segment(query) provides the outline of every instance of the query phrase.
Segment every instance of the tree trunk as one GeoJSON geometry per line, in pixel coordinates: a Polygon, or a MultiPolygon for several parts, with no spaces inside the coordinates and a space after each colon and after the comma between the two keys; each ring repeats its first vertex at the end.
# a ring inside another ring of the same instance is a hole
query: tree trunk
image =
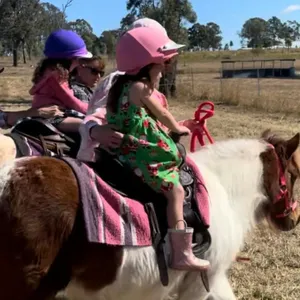
{"type": "Polygon", "coordinates": [[[18,66],[18,51],[19,43],[15,42],[13,44],[13,66],[16,67],[18,66]]]}
{"type": "Polygon", "coordinates": [[[22,42],[22,49],[23,59],[23,63],[26,64],[27,62],[26,61],[26,57],[25,44],[26,43],[22,42]]]}
{"type": "Polygon", "coordinates": [[[13,50],[13,66],[16,67],[18,66],[18,51],[15,47],[13,50]]]}
{"type": "Polygon", "coordinates": [[[31,51],[32,53],[31,47],[28,47],[27,51],[28,53],[28,58],[30,62],[32,59],[31,51]]]}

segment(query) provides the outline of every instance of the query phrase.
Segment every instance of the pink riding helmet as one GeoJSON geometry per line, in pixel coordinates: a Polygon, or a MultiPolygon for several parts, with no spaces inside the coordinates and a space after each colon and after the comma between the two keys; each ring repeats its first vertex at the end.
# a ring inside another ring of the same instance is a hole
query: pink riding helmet
{"type": "MultiPolygon", "coordinates": [[[[158,22],[156,20],[149,18],[141,18],[139,19],[138,19],[133,22],[128,30],[131,29],[135,28],[142,27],[156,28],[162,31],[167,37],[168,35],[166,29],[158,22]]],[[[179,49],[184,47],[186,46],[182,44],[178,44],[171,40],[170,39],[169,44],[171,44],[177,49],[179,49]]]]}
{"type": "Polygon", "coordinates": [[[136,74],[144,67],[150,64],[161,64],[165,61],[177,55],[178,55],[177,49],[179,48],[177,44],[170,40],[170,38],[159,28],[139,27],[127,31],[119,40],[116,49],[116,55],[117,67],[119,71],[132,75],[136,74]]]}

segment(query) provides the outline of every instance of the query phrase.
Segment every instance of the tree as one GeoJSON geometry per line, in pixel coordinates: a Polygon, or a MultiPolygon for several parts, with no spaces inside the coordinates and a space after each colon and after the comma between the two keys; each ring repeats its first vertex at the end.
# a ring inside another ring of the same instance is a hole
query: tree
{"type": "Polygon", "coordinates": [[[231,48],[234,46],[233,41],[230,41],[229,46],[231,48]]]}
{"type": "Polygon", "coordinates": [[[280,44],[281,44],[281,42],[280,40],[282,36],[283,25],[280,19],[274,16],[268,20],[267,23],[267,33],[269,40],[270,38],[271,44],[272,46],[276,46],[280,44]]]}
{"type": "Polygon", "coordinates": [[[197,19],[196,13],[193,9],[191,4],[189,0],[127,0],[127,9],[130,13],[123,20],[122,24],[127,23],[126,21],[131,21],[133,18],[148,17],[156,20],[163,25],[166,29],[170,38],[179,42],[185,42],[187,39],[187,32],[183,25],[187,22],[191,23],[195,23],[197,19]]]}
{"type": "Polygon", "coordinates": [[[299,40],[300,36],[299,30],[300,24],[295,21],[288,21],[282,24],[281,36],[281,39],[283,39],[285,43],[285,46],[289,48],[291,47],[293,42],[297,40],[299,40]]]}
{"type": "Polygon", "coordinates": [[[82,19],[78,19],[75,21],[67,23],[71,30],[75,31],[77,33],[82,37],[85,42],[88,49],[93,52],[94,48],[93,46],[95,41],[96,41],[97,37],[93,32],[93,28],[92,27],[86,20],[82,19]]]}
{"type": "Polygon", "coordinates": [[[122,18],[121,22],[120,23],[122,32],[123,31],[127,31],[129,27],[137,18],[132,12],[131,12],[126,15],[126,16],[122,18]]]}
{"type": "Polygon", "coordinates": [[[41,3],[40,0],[6,0],[1,4],[0,15],[0,23],[1,41],[5,48],[5,53],[13,53],[13,65],[17,67],[18,61],[18,54],[20,50],[22,50],[24,63],[26,63],[26,51],[30,59],[32,53],[36,54],[40,54],[47,36],[54,30],[60,28],[67,28],[66,16],[65,11],[71,4],[73,0],[68,0],[61,10],[50,3],[41,3]]]}
{"type": "Polygon", "coordinates": [[[157,0],[128,0],[127,3],[127,10],[131,13],[128,13],[132,16],[143,17],[147,17],[155,19],[160,19],[161,10],[160,5],[161,7],[161,1],[157,0]]]}
{"type": "Polygon", "coordinates": [[[259,48],[264,47],[267,43],[268,45],[268,24],[264,19],[260,18],[251,18],[245,22],[242,28],[242,30],[240,34],[240,37],[246,39],[247,41],[248,47],[255,48],[259,48]]]}
{"type": "Polygon", "coordinates": [[[5,0],[1,6],[0,17],[0,30],[2,38],[6,41],[10,48],[13,54],[13,65],[16,66],[18,65],[18,51],[20,46],[22,46],[24,61],[25,63],[25,47],[27,39],[31,39],[34,34],[34,30],[40,26],[41,22],[41,8],[39,0],[5,0]]]}
{"type": "Polygon", "coordinates": [[[228,51],[229,49],[229,44],[227,42],[224,47],[224,51],[228,51]]]}
{"type": "Polygon", "coordinates": [[[188,29],[188,32],[189,44],[191,48],[196,48],[201,50],[205,49],[206,51],[209,47],[208,37],[207,34],[206,27],[207,26],[197,23],[188,29]]]}
{"type": "Polygon", "coordinates": [[[105,46],[107,55],[112,56],[115,54],[115,50],[117,41],[120,31],[118,30],[109,30],[107,31],[103,31],[99,39],[99,43],[103,43],[105,46]]]}
{"type": "Polygon", "coordinates": [[[43,24],[41,30],[43,34],[43,37],[47,37],[51,32],[60,28],[67,28],[67,22],[65,17],[65,13],[59,9],[59,8],[52,4],[47,2],[41,4],[41,5],[43,9],[42,15],[43,13],[43,24]]]}
{"type": "Polygon", "coordinates": [[[188,31],[190,47],[195,48],[197,48],[201,50],[207,50],[211,49],[215,50],[221,48],[221,39],[222,41],[221,31],[219,25],[216,24],[212,22],[210,22],[205,25],[200,25],[202,24],[197,23],[190,27],[188,31]]]}
{"type": "Polygon", "coordinates": [[[292,40],[290,38],[286,38],[285,40],[285,44],[288,49],[291,48],[292,44],[292,40]]]}
{"type": "Polygon", "coordinates": [[[300,39],[300,24],[296,21],[288,21],[283,23],[279,18],[274,16],[267,21],[260,18],[253,18],[246,21],[243,26],[240,36],[243,39],[247,40],[248,47],[256,48],[259,47],[269,47],[276,46],[280,44],[284,41],[287,47],[290,47],[293,42],[300,39]]]}
{"type": "Polygon", "coordinates": [[[222,39],[220,27],[216,23],[210,22],[206,25],[207,36],[209,43],[209,47],[214,50],[216,50],[220,48],[221,43],[222,39]]]}

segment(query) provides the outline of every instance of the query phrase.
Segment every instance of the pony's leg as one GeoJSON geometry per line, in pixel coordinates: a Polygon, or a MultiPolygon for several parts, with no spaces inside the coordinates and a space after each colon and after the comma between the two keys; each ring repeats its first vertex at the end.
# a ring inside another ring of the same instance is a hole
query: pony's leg
{"type": "Polygon", "coordinates": [[[14,142],[13,139],[8,136],[6,136],[2,134],[0,134],[0,165],[7,161],[15,159],[16,155],[16,147],[14,142]]]}
{"type": "Polygon", "coordinates": [[[209,294],[206,290],[202,282],[199,272],[190,272],[190,273],[186,275],[184,280],[181,286],[181,288],[178,295],[178,300],[187,300],[185,299],[193,300],[206,299],[206,298],[209,294]]]}
{"type": "Polygon", "coordinates": [[[211,293],[210,294],[206,300],[236,300],[236,298],[233,292],[232,288],[230,284],[227,276],[226,273],[221,273],[223,274],[216,275],[212,283],[211,289],[211,293]]]}

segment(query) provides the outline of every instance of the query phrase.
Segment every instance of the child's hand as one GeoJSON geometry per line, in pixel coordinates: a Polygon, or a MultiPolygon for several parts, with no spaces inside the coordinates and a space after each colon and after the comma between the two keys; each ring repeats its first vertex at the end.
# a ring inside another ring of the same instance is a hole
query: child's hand
{"type": "Polygon", "coordinates": [[[191,133],[190,129],[187,128],[187,127],[180,125],[179,124],[177,131],[175,132],[181,135],[189,135],[191,133]]]}

